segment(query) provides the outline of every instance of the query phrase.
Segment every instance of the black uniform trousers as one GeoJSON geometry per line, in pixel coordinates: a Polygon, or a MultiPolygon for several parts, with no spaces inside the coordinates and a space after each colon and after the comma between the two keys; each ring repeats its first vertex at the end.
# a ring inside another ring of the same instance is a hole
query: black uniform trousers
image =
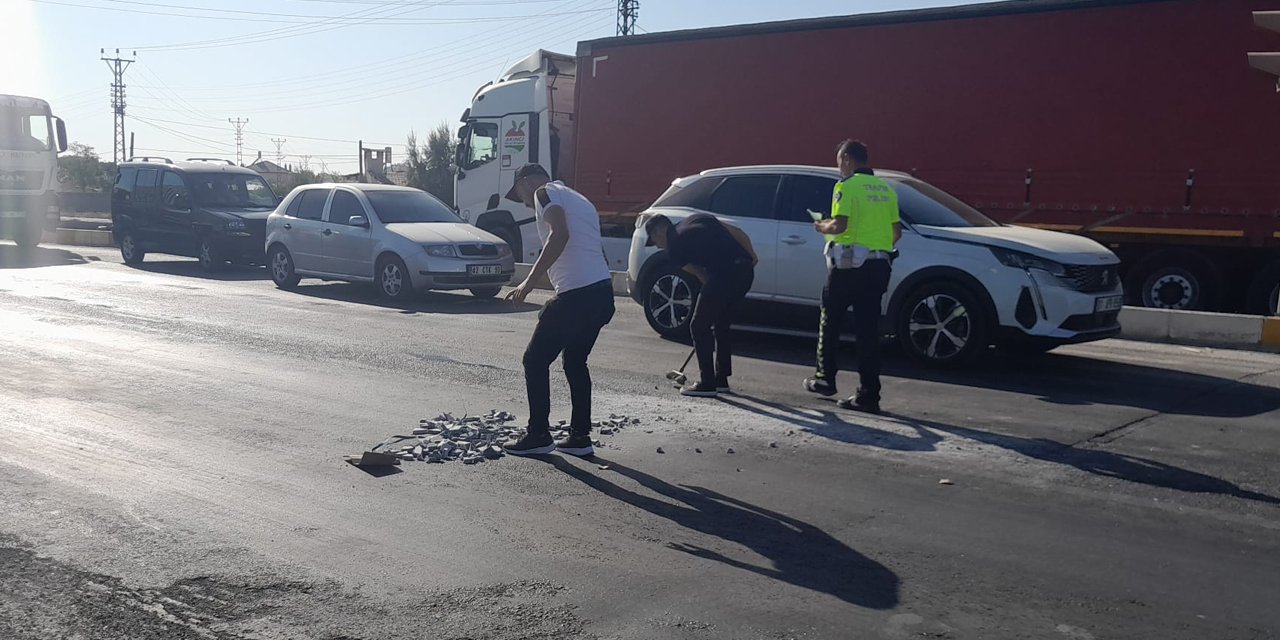
{"type": "Polygon", "coordinates": [[[816,377],[827,380],[834,384],[839,368],[840,333],[846,312],[852,305],[857,351],[860,391],[870,399],[879,400],[881,388],[880,377],[881,367],[880,338],[881,302],[890,278],[891,262],[885,259],[868,259],[860,267],[845,269],[829,268],[827,280],[823,293],[819,330],[816,377]]]}

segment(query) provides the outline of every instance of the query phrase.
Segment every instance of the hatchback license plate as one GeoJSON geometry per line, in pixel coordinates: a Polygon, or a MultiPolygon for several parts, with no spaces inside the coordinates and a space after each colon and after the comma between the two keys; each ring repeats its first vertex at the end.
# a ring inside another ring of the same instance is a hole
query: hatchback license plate
{"type": "Polygon", "coordinates": [[[469,275],[500,275],[501,273],[499,265],[470,265],[468,268],[469,275]]]}
{"type": "Polygon", "coordinates": [[[1123,304],[1123,296],[1110,296],[1097,298],[1095,302],[1095,313],[1103,313],[1116,311],[1120,310],[1123,304]]]}

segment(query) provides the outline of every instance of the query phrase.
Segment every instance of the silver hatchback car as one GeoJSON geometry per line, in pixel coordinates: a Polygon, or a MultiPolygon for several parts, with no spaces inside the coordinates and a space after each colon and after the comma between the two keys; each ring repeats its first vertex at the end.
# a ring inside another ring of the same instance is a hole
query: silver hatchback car
{"type": "Polygon", "coordinates": [[[462,221],[447,205],[423,191],[406,187],[371,184],[314,184],[296,187],[267,219],[265,249],[272,277],[277,286],[288,290],[296,286],[302,277],[374,283],[382,295],[393,300],[405,300],[419,291],[468,289],[477,297],[494,297],[514,275],[514,260],[510,247],[500,238],[462,221]]]}

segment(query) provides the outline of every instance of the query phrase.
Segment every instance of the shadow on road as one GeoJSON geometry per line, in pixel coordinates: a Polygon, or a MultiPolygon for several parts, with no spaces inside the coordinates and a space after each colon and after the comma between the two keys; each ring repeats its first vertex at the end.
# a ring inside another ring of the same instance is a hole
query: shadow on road
{"type": "Polygon", "coordinates": [[[523,303],[516,304],[499,298],[477,298],[465,290],[452,292],[444,291],[432,291],[405,302],[394,302],[381,297],[373,285],[341,282],[310,284],[305,281],[291,292],[323,300],[358,303],[388,309],[398,310],[404,315],[427,314],[500,314],[521,313],[541,309],[538,305],[523,303]]]}
{"type": "MultiPolygon", "coordinates": [[[[1064,353],[1029,357],[996,353],[971,365],[953,369],[943,369],[912,362],[891,347],[885,347],[884,376],[1018,393],[1046,403],[1068,406],[1105,405],[1128,406],[1169,414],[1232,418],[1256,416],[1280,409],[1280,390],[1243,381],[1166,368],[1131,364],[1064,353]]],[[[814,363],[813,341],[795,338],[753,335],[751,339],[738,339],[733,347],[736,356],[811,367],[814,363]]],[[[856,362],[856,346],[846,345],[842,351],[842,365],[852,368],[856,362]]],[[[854,381],[854,374],[845,373],[842,381],[848,384],[854,381]]]]}
{"type": "Polygon", "coordinates": [[[880,417],[911,429],[916,434],[908,436],[862,424],[856,420],[861,414],[846,411],[844,416],[828,410],[804,410],[740,394],[736,397],[723,395],[720,400],[729,405],[790,424],[801,430],[838,441],[892,450],[922,452],[933,451],[946,434],[997,447],[1046,462],[1069,466],[1091,474],[1190,493],[1215,494],[1271,504],[1280,504],[1280,498],[1242,488],[1226,480],[1153,460],[1039,438],[1027,438],[990,432],[888,413],[880,417]]]}
{"type": "Polygon", "coordinates": [[[592,462],[609,465],[609,469],[678,504],[640,494],[622,487],[559,456],[550,456],[547,461],[563,472],[605,495],[694,531],[744,546],[771,561],[772,566],[761,566],[730,558],[712,550],[692,545],[670,544],[671,548],[803,588],[832,595],[852,604],[877,610],[892,609],[899,603],[899,579],[889,568],[868,558],[814,526],[782,514],[746,503],[702,487],[671,484],[647,474],[598,457],[592,462]]]}
{"type": "Polygon", "coordinates": [[[26,248],[11,244],[0,244],[0,269],[15,269],[84,264],[88,261],[79,254],[63,249],[39,247],[26,248]]]}
{"type": "Polygon", "coordinates": [[[228,265],[217,271],[211,272],[205,271],[196,259],[186,260],[145,261],[137,265],[128,265],[133,268],[151,273],[209,280],[233,282],[267,280],[271,278],[265,268],[257,266],[246,266],[228,265]]]}

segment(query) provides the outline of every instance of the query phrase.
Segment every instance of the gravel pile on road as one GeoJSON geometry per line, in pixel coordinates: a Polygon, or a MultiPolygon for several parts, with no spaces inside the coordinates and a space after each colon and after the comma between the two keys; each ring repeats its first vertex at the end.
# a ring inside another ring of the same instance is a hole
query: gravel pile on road
{"type": "MultiPolygon", "coordinates": [[[[395,453],[403,461],[417,461],[435,463],[460,461],[464,464],[475,464],[504,457],[503,445],[518,440],[523,434],[524,428],[510,425],[517,418],[511,412],[493,410],[485,415],[456,417],[449,413],[440,414],[433,419],[423,419],[395,453]]],[[[627,427],[640,424],[640,419],[611,413],[608,419],[592,423],[594,432],[603,436],[615,435],[627,427]]],[[[551,429],[552,436],[558,440],[569,436],[567,421],[561,421],[551,429]]],[[[597,439],[592,441],[597,448],[605,444],[597,439]]]]}

